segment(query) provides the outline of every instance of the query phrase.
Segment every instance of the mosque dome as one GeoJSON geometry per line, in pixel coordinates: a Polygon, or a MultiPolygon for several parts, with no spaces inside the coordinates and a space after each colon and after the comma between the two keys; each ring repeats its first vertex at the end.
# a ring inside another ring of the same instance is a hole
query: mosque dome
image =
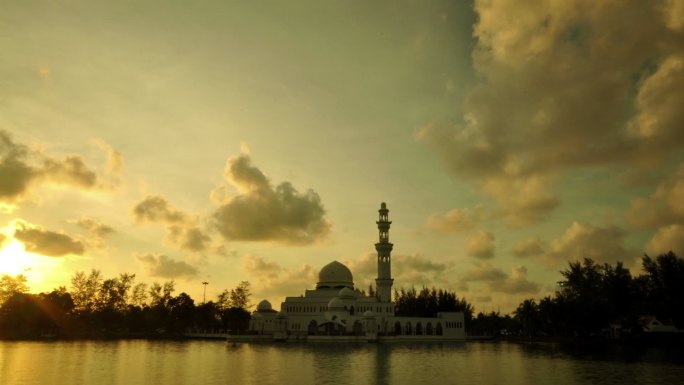
{"type": "Polygon", "coordinates": [[[322,268],[319,273],[319,281],[316,286],[317,289],[328,288],[341,288],[346,287],[352,289],[353,287],[353,279],[351,271],[344,265],[337,261],[333,261],[322,268]]]}
{"type": "Polygon", "coordinates": [[[344,287],[339,291],[338,296],[343,299],[355,299],[357,296],[355,292],[351,289],[348,287],[344,287]]]}
{"type": "Polygon", "coordinates": [[[344,309],[345,307],[345,303],[342,299],[338,297],[334,297],[329,301],[327,305],[328,309],[344,309]]]}
{"type": "Polygon", "coordinates": [[[262,300],[257,306],[257,311],[272,311],[272,307],[271,303],[267,300],[262,300]]]}

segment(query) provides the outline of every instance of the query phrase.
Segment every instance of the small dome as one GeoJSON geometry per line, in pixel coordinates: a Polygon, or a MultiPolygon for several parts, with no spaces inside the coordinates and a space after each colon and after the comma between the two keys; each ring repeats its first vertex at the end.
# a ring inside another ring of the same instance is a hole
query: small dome
{"type": "Polygon", "coordinates": [[[347,287],[353,290],[353,279],[351,271],[344,265],[337,261],[333,261],[322,268],[319,273],[319,281],[316,287],[317,289],[326,288],[340,288],[347,287]]]}
{"type": "Polygon", "coordinates": [[[344,309],[345,307],[345,303],[342,299],[338,297],[334,297],[329,301],[327,305],[328,309],[344,309]]]}
{"type": "Polygon", "coordinates": [[[355,299],[357,296],[355,292],[351,289],[347,287],[344,287],[339,291],[338,296],[343,299],[355,299]]]}
{"type": "Polygon", "coordinates": [[[368,310],[363,313],[364,318],[365,317],[373,317],[373,315],[372,311],[368,310]]]}
{"type": "Polygon", "coordinates": [[[270,311],[272,310],[272,306],[270,302],[267,300],[262,300],[257,306],[257,311],[270,311]]]}

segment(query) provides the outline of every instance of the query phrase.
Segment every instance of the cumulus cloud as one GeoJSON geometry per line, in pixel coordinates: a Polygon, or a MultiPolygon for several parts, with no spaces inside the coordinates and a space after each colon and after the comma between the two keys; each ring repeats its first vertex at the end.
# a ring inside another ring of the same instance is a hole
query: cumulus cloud
{"type": "Polygon", "coordinates": [[[13,237],[23,243],[27,251],[38,254],[51,257],[60,257],[68,255],[81,255],[85,252],[86,248],[84,243],[64,233],[44,229],[38,226],[32,225],[22,222],[17,222],[13,237]]]}
{"type": "Polygon", "coordinates": [[[69,155],[60,160],[46,154],[41,150],[31,150],[23,144],[14,142],[9,133],[0,129],[0,201],[10,203],[22,200],[30,191],[30,187],[39,183],[50,183],[87,189],[108,188],[112,187],[112,183],[98,174],[95,170],[88,165],[83,157],[79,155],[69,155]]]}
{"type": "Polygon", "coordinates": [[[537,237],[533,237],[526,239],[522,240],[516,243],[513,249],[513,254],[517,257],[529,257],[542,255],[544,251],[544,245],[542,241],[537,237]]]}
{"type": "Polygon", "coordinates": [[[498,214],[512,226],[517,227],[537,222],[543,219],[555,208],[560,205],[560,199],[549,190],[550,177],[535,176],[515,177],[505,176],[490,177],[483,180],[482,189],[484,193],[494,198],[498,206],[498,214]]]}
{"type": "Polygon", "coordinates": [[[684,255],[684,225],[678,224],[674,224],[661,227],[651,238],[648,242],[646,247],[647,251],[650,255],[658,255],[672,251],[678,255],[684,255]]]}
{"type": "Polygon", "coordinates": [[[226,240],[257,241],[275,241],[287,244],[309,244],[328,235],[330,225],[324,217],[325,213],[319,195],[312,190],[300,194],[288,181],[273,187],[267,177],[256,167],[252,166],[250,156],[244,153],[228,160],[224,177],[239,191],[238,195],[226,199],[213,214],[213,225],[226,240]]]}
{"type": "Polygon", "coordinates": [[[67,221],[70,223],[74,224],[89,232],[89,236],[87,240],[90,247],[100,248],[104,248],[104,239],[110,236],[116,232],[112,227],[105,224],[94,219],[85,217],[82,217],[77,219],[67,221]]]}
{"type": "Polygon", "coordinates": [[[560,204],[560,198],[553,188],[554,179],[571,169],[608,166],[655,167],[684,143],[684,108],[684,47],[681,43],[681,7],[674,1],[629,2],[621,1],[599,2],[588,0],[568,2],[546,1],[522,3],[512,0],[475,1],[474,8],[479,18],[473,32],[477,42],[473,52],[473,64],[477,81],[464,99],[462,120],[451,123],[432,122],[417,131],[417,138],[432,147],[454,175],[471,177],[488,194],[493,197],[511,225],[524,225],[543,219],[560,204]]]}
{"type": "Polygon", "coordinates": [[[178,248],[194,252],[200,252],[206,250],[211,245],[211,237],[197,226],[197,219],[173,207],[163,196],[157,195],[150,195],[134,206],[132,211],[134,219],[138,222],[159,223],[165,224],[167,232],[166,237],[167,243],[178,248]]]}
{"type": "Polygon", "coordinates": [[[527,280],[527,269],[523,266],[517,266],[512,269],[510,274],[506,273],[501,269],[485,263],[477,266],[476,268],[469,271],[462,277],[462,282],[481,282],[485,283],[490,291],[511,294],[519,294],[523,293],[536,294],[540,288],[538,283],[527,280]]]}
{"type": "Polygon", "coordinates": [[[172,279],[183,278],[189,279],[197,275],[198,271],[197,268],[183,261],[177,261],[172,258],[165,255],[158,254],[146,253],[147,254],[138,255],[137,259],[146,269],[149,275],[156,277],[172,279]]]}
{"type": "Polygon", "coordinates": [[[543,257],[548,262],[550,266],[555,267],[568,261],[574,261],[589,258],[601,263],[613,263],[620,261],[628,265],[634,262],[640,253],[625,247],[624,240],[626,234],[624,230],[615,226],[599,227],[586,223],[574,222],[564,233],[560,238],[553,240],[543,257]]]}
{"type": "Polygon", "coordinates": [[[492,259],[495,255],[494,236],[490,231],[480,230],[469,235],[466,241],[466,253],[470,256],[479,259],[492,259]]]}
{"type": "Polygon", "coordinates": [[[270,280],[275,279],[278,277],[283,269],[277,262],[269,262],[259,257],[252,255],[246,255],[242,257],[241,262],[243,270],[249,274],[260,278],[261,279],[265,278],[270,280]]]}
{"type": "MultiPolygon", "coordinates": [[[[447,274],[454,265],[450,263],[439,262],[418,254],[397,254],[392,256],[392,270],[393,278],[402,286],[426,286],[448,284],[447,279],[447,274]]],[[[375,285],[375,279],[377,276],[377,254],[369,252],[354,260],[345,260],[344,264],[349,267],[353,274],[356,287],[362,289],[366,289],[371,283],[375,285]]]]}
{"type": "Polygon", "coordinates": [[[259,298],[276,298],[281,299],[283,295],[297,295],[302,294],[306,288],[312,288],[318,280],[318,270],[311,266],[306,264],[298,268],[286,268],[274,261],[269,261],[257,256],[248,254],[241,257],[241,265],[242,269],[250,278],[254,285],[255,296],[259,298]]]}
{"type": "Polygon", "coordinates": [[[477,205],[472,208],[455,208],[443,214],[436,213],[428,217],[426,222],[426,226],[434,230],[445,233],[456,234],[471,230],[484,219],[484,209],[482,205],[477,205]]]}
{"type": "Polygon", "coordinates": [[[182,249],[197,252],[205,251],[210,245],[212,239],[198,227],[185,226],[187,227],[174,225],[167,228],[167,237],[171,244],[177,245],[182,249]]]}
{"type": "Polygon", "coordinates": [[[133,215],[136,221],[143,222],[159,222],[176,223],[185,222],[187,219],[187,215],[179,211],[169,204],[167,200],[163,197],[158,195],[152,195],[146,197],[133,208],[133,215]]]}
{"type": "Polygon", "coordinates": [[[112,227],[105,224],[94,219],[85,217],[81,217],[81,218],[74,220],[68,222],[73,223],[82,228],[88,231],[93,235],[99,238],[103,238],[111,235],[116,232],[112,227]]]}
{"type": "Polygon", "coordinates": [[[631,224],[639,228],[649,228],[678,223],[684,223],[684,163],[682,163],[673,175],[663,180],[657,187],[654,193],[648,198],[637,198],[632,201],[630,209],[626,212],[626,217],[631,224]]]}

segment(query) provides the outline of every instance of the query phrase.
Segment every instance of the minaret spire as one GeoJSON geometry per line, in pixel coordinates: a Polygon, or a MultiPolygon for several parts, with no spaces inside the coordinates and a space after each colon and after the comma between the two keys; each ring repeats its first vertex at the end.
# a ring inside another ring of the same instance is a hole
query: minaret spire
{"type": "Polygon", "coordinates": [[[381,302],[391,302],[391,292],[393,281],[391,274],[391,253],[393,246],[389,241],[389,231],[391,223],[388,218],[389,211],[385,202],[382,202],[379,212],[379,219],[377,222],[379,233],[379,241],[375,244],[378,260],[378,275],[376,279],[377,294],[381,302]]]}

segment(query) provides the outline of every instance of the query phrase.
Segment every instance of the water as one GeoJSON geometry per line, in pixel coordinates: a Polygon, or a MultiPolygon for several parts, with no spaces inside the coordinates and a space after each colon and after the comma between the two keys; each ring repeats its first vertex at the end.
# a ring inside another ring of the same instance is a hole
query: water
{"type": "Polygon", "coordinates": [[[0,385],[29,384],[51,385],[164,384],[299,384],[507,384],[684,384],[684,349],[640,349],[610,346],[590,349],[569,349],[555,344],[534,344],[479,342],[441,344],[368,344],[350,345],[328,344],[241,344],[233,345],[218,341],[162,341],[127,340],[113,341],[0,342],[0,385]]]}

